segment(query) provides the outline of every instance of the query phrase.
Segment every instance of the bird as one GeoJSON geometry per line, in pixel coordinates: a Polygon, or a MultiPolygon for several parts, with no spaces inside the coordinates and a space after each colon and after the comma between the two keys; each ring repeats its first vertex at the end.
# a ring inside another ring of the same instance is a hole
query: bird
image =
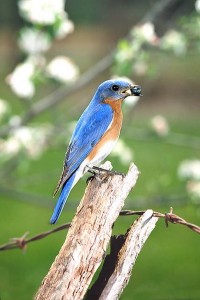
{"type": "Polygon", "coordinates": [[[125,98],[129,96],[141,96],[141,87],[137,85],[132,85],[129,80],[116,79],[105,81],[99,85],[90,103],[80,117],[77,123],[68,146],[64,161],[62,173],[55,190],[54,197],[61,188],[61,191],[49,223],[55,224],[60,216],[71,190],[83,175],[94,166],[98,166],[111,152],[117,141],[121,130],[123,117],[122,110],[122,103],[125,98]]]}

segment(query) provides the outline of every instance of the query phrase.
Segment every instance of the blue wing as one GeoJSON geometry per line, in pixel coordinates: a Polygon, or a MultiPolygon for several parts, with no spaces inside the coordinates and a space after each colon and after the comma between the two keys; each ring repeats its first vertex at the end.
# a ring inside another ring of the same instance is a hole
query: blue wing
{"type": "Polygon", "coordinates": [[[109,104],[100,103],[93,106],[92,102],[85,111],[84,111],[77,124],[75,130],[73,134],[67,151],[64,163],[63,172],[59,181],[56,189],[54,195],[68,178],[77,170],[80,165],[88,155],[104,134],[111,123],[113,118],[113,113],[112,109],[109,104]]]}

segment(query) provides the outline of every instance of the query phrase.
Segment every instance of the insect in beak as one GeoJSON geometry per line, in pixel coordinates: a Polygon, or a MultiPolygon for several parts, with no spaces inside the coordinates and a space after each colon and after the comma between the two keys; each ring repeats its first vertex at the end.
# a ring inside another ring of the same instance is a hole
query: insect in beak
{"type": "Polygon", "coordinates": [[[141,93],[141,86],[137,85],[133,86],[132,86],[130,90],[131,91],[131,95],[138,96],[142,96],[141,93]]]}

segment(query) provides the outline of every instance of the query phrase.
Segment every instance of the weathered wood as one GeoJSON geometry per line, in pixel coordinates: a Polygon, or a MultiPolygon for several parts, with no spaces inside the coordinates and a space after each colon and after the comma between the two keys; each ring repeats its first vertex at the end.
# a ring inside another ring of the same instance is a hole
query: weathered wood
{"type": "MultiPolygon", "coordinates": [[[[58,300],[62,299],[69,300],[79,300],[83,298],[95,272],[99,266],[106,250],[111,236],[113,224],[117,218],[124,204],[124,202],[130,191],[134,186],[137,180],[139,173],[136,166],[132,163],[126,176],[122,177],[121,175],[109,176],[104,180],[100,182],[95,179],[89,183],[84,196],[77,210],[77,212],[73,220],[66,239],[59,253],[42,283],[35,297],[36,300],[48,299],[49,300],[58,300]]],[[[111,166],[108,162],[101,167],[110,169],[111,166]]]]}
{"type": "Polygon", "coordinates": [[[158,221],[158,217],[153,217],[153,210],[147,210],[140,218],[133,223],[126,235],[124,243],[119,252],[118,257],[115,268],[112,273],[103,290],[100,297],[97,298],[100,300],[118,300],[123,290],[128,283],[131,275],[132,269],[135,263],[136,259],[149,235],[155,227],[156,222],[158,221]]]}

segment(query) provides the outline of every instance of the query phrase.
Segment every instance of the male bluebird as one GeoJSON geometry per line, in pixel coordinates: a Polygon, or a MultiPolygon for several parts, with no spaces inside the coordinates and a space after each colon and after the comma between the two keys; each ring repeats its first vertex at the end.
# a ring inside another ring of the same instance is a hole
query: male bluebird
{"type": "Polygon", "coordinates": [[[123,80],[109,80],[104,82],[100,85],[88,106],[81,116],[72,135],[65,157],[63,169],[62,173],[54,194],[54,196],[61,187],[62,189],[50,221],[51,224],[55,224],[57,221],[62,211],[71,190],[81,177],[90,169],[95,165],[97,165],[109,155],[117,141],[121,129],[123,116],[121,106],[123,100],[127,97],[131,95],[139,96],[141,94],[141,90],[140,86],[134,86],[130,84],[130,82],[123,80]]]}

